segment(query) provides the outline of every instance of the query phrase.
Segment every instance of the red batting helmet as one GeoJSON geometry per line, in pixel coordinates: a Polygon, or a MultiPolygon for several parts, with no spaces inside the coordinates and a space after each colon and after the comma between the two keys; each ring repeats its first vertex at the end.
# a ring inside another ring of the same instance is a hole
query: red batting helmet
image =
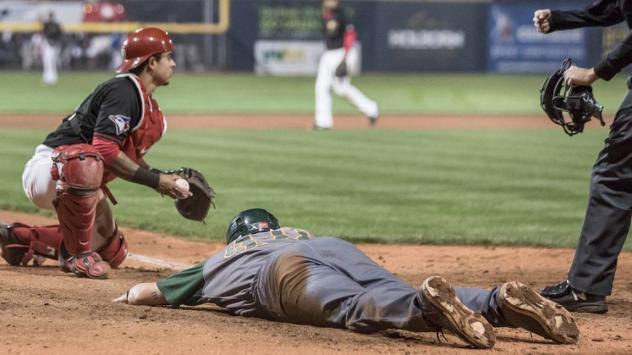
{"type": "Polygon", "coordinates": [[[173,51],[175,48],[167,32],[155,27],[143,28],[137,30],[128,36],[127,40],[123,43],[122,52],[124,62],[118,67],[117,72],[127,72],[137,67],[147,60],[151,56],[158,53],[173,51]]]}

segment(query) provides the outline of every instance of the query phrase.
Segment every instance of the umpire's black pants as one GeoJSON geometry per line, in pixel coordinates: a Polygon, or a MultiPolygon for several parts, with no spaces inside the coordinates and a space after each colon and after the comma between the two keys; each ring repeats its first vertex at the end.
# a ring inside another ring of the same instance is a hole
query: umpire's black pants
{"type": "Polygon", "coordinates": [[[609,134],[594,166],[592,172],[589,201],[581,234],[568,278],[573,288],[592,294],[606,296],[611,294],[618,256],[623,246],[629,230],[632,213],[632,77],[628,82],[629,90],[617,112],[609,134]]]}

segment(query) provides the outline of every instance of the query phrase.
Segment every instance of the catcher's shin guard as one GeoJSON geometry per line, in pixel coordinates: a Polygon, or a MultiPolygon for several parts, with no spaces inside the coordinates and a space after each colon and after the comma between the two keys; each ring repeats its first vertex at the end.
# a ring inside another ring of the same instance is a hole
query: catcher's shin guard
{"type": "Polygon", "coordinates": [[[59,254],[59,248],[63,240],[63,236],[58,225],[32,227],[19,223],[8,225],[0,224],[0,245],[2,249],[2,257],[11,265],[16,266],[20,264],[26,266],[32,259],[35,266],[40,265],[44,262],[45,258],[57,259],[59,254]]]}
{"type": "Polygon", "coordinates": [[[60,224],[60,228],[64,237],[64,245],[71,257],[91,252],[92,232],[95,224],[96,208],[99,198],[98,191],[101,185],[104,167],[101,156],[92,145],[85,144],[63,146],[56,149],[56,154],[53,158],[54,164],[51,172],[53,179],[58,180],[57,197],[53,202],[60,224]]]}
{"type": "Polygon", "coordinates": [[[98,249],[97,252],[103,260],[107,261],[112,268],[117,268],[125,259],[127,255],[128,250],[128,246],[123,234],[119,232],[118,227],[116,227],[112,237],[108,240],[107,244],[98,249]]]}

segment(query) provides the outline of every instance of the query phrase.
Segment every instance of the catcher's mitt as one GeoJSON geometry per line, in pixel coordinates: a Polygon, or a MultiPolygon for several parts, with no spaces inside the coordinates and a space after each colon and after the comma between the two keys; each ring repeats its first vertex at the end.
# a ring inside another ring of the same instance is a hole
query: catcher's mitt
{"type": "Polygon", "coordinates": [[[348,71],[346,62],[346,58],[342,60],[342,61],[336,68],[335,72],[335,76],[339,78],[342,78],[348,75],[348,71]]]}
{"type": "Polygon", "coordinates": [[[603,106],[598,103],[593,95],[591,86],[567,86],[564,79],[564,72],[571,67],[572,63],[571,59],[567,58],[563,62],[560,68],[554,73],[549,76],[543,85],[540,92],[540,100],[542,108],[552,122],[563,127],[564,132],[571,136],[583,132],[584,126],[586,122],[590,121],[592,117],[598,118],[602,126],[606,125],[602,116],[603,106]],[[568,114],[570,120],[564,117],[564,111],[568,114]]]}
{"type": "Polygon", "coordinates": [[[180,199],[176,200],[175,205],[178,212],[185,218],[197,221],[203,221],[206,217],[211,206],[215,207],[214,200],[215,196],[215,192],[209,185],[203,175],[195,169],[183,167],[177,170],[164,172],[166,173],[179,175],[189,183],[189,189],[192,194],[191,196],[184,199],[180,199]]]}

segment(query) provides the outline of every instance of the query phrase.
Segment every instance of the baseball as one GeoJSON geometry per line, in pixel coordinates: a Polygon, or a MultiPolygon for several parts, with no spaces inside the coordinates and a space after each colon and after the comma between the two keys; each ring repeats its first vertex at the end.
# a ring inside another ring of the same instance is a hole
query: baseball
{"type": "Polygon", "coordinates": [[[177,179],[175,183],[179,191],[180,190],[185,195],[189,193],[189,184],[187,180],[180,178],[178,179],[177,179]]]}

